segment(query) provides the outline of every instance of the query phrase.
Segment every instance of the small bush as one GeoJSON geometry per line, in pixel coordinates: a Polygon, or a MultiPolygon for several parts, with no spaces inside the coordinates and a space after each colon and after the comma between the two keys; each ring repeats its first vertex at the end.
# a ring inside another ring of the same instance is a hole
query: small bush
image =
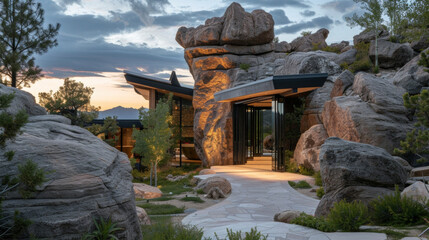
{"type": "Polygon", "coordinates": [[[239,65],[240,69],[245,70],[247,72],[250,67],[250,65],[245,63],[242,63],[239,65]]]}
{"type": "Polygon", "coordinates": [[[318,198],[322,198],[324,195],[325,194],[324,189],[325,188],[321,187],[316,190],[316,194],[318,198]]]}
{"type": "Polygon", "coordinates": [[[106,221],[102,218],[101,217],[98,221],[94,219],[94,223],[96,228],[96,230],[91,233],[85,234],[82,238],[82,240],[113,240],[118,239],[115,234],[117,232],[121,230],[121,228],[116,227],[116,224],[112,222],[110,218],[106,221]]]}
{"type": "Polygon", "coordinates": [[[320,43],[312,43],[312,51],[315,51],[320,50],[320,43]]]}
{"type": "Polygon", "coordinates": [[[201,240],[203,235],[203,231],[195,226],[184,226],[180,224],[174,224],[169,221],[163,221],[156,223],[149,226],[143,226],[142,229],[143,239],[158,240],[201,240]]]}
{"type": "Polygon", "coordinates": [[[309,176],[313,176],[315,173],[313,168],[310,164],[310,163],[306,161],[306,162],[303,163],[305,164],[299,165],[298,169],[299,167],[299,173],[303,175],[309,176]]]}
{"type": "Polygon", "coordinates": [[[189,201],[198,203],[202,203],[206,202],[199,197],[186,197],[179,199],[182,201],[189,201]]]}
{"type": "Polygon", "coordinates": [[[423,205],[407,196],[402,197],[398,188],[397,187],[393,195],[386,195],[382,197],[379,197],[371,202],[370,204],[372,212],[372,220],[375,224],[380,225],[407,226],[411,225],[415,225],[424,223],[424,218],[429,216],[429,212],[423,205]]]}
{"type": "Polygon", "coordinates": [[[355,47],[357,51],[356,57],[356,61],[349,65],[347,69],[352,72],[355,73],[359,71],[364,71],[371,70],[372,67],[372,63],[369,57],[369,49],[370,45],[371,44],[362,42],[357,44],[356,43],[355,47]]]}
{"type": "Polygon", "coordinates": [[[359,201],[347,202],[344,200],[339,201],[341,202],[336,202],[328,215],[327,220],[335,229],[346,231],[358,231],[360,226],[368,222],[369,218],[368,209],[366,205],[359,201]]]}
{"type": "Polygon", "coordinates": [[[45,181],[46,183],[45,173],[42,168],[38,168],[38,165],[31,160],[27,160],[25,164],[19,164],[18,167],[19,172],[18,177],[20,183],[19,187],[19,191],[23,198],[27,198],[31,197],[32,193],[36,192],[36,188],[37,186],[41,186],[45,181]]]}
{"type": "MultiPolygon", "coordinates": [[[[268,236],[269,235],[262,235],[262,233],[258,231],[257,230],[256,226],[255,228],[251,228],[251,231],[249,232],[245,232],[244,234],[240,231],[233,232],[233,231],[227,228],[227,239],[230,240],[267,240],[268,236]]],[[[215,232],[215,234],[216,240],[221,240],[217,235],[215,232]]]]}
{"type": "Polygon", "coordinates": [[[150,215],[158,215],[177,214],[182,213],[184,212],[184,208],[179,208],[173,205],[167,204],[156,204],[146,203],[144,204],[139,204],[138,206],[146,210],[147,214],[150,215]]]}
{"type": "Polygon", "coordinates": [[[305,213],[301,213],[298,217],[294,219],[291,223],[316,229],[320,231],[327,232],[333,232],[337,230],[327,221],[323,218],[320,218],[309,215],[305,213]]]}
{"type": "Polygon", "coordinates": [[[302,180],[302,181],[297,182],[295,186],[295,188],[307,189],[312,187],[311,186],[308,182],[302,180]]]}
{"type": "Polygon", "coordinates": [[[322,186],[322,180],[320,171],[317,171],[313,176],[315,179],[315,185],[318,186],[322,186]]]}
{"type": "Polygon", "coordinates": [[[302,31],[301,34],[303,36],[307,36],[311,34],[313,32],[311,31],[302,31]]]}
{"type": "Polygon", "coordinates": [[[323,51],[337,53],[337,54],[341,53],[341,49],[337,48],[339,47],[334,47],[328,46],[327,47],[320,49],[323,51]]]}
{"type": "Polygon", "coordinates": [[[288,181],[289,185],[294,188],[295,188],[296,184],[296,182],[290,181],[288,181]]]}
{"type": "MultiPolygon", "coordinates": [[[[150,201],[167,201],[175,199],[175,198],[167,196],[161,196],[161,197],[150,199],[150,201]]],[[[145,199],[135,199],[138,200],[147,200],[145,199]]]]}
{"type": "Polygon", "coordinates": [[[340,64],[340,67],[344,70],[348,70],[349,69],[349,65],[345,62],[344,62],[340,64]]]}
{"type": "Polygon", "coordinates": [[[202,189],[197,189],[196,192],[198,194],[205,194],[204,190],[202,189]]]}

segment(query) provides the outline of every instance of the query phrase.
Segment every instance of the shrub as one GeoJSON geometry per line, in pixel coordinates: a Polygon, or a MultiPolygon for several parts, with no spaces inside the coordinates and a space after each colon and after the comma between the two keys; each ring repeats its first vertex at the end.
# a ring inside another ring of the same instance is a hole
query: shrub
{"type": "Polygon", "coordinates": [[[337,53],[337,54],[341,53],[341,49],[337,47],[334,47],[328,46],[321,49],[323,51],[337,53]]]}
{"type": "Polygon", "coordinates": [[[202,189],[197,189],[196,193],[199,194],[205,194],[204,190],[202,189]]]}
{"type": "Polygon", "coordinates": [[[311,31],[302,31],[301,34],[303,36],[307,36],[311,34],[313,32],[311,31]]]}
{"type": "Polygon", "coordinates": [[[322,186],[322,180],[320,171],[316,171],[318,172],[314,172],[316,173],[313,175],[315,179],[315,185],[318,186],[322,186]]]}
{"type": "Polygon", "coordinates": [[[422,224],[424,221],[424,217],[428,217],[429,213],[427,209],[423,205],[409,197],[405,196],[401,197],[398,187],[396,187],[395,192],[390,195],[386,195],[382,197],[379,197],[370,203],[372,214],[371,218],[374,223],[378,225],[385,225],[402,226],[422,224]]]}
{"type": "Polygon", "coordinates": [[[116,224],[112,222],[110,218],[106,221],[102,218],[101,217],[98,221],[94,219],[94,223],[96,228],[96,230],[91,233],[85,234],[82,238],[82,240],[112,240],[118,239],[115,235],[116,232],[121,230],[121,228],[116,227],[116,224]]]}
{"type": "Polygon", "coordinates": [[[321,187],[316,190],[316,194],[318,198],[322,198],[324,195],[325,194],[324,189],[325,188],[321,187]]]}
{"type": "Polygon", "coordinates": [[[369,49],[370,45],[371,44],[362,42],[357,44],[356,43],[355,47],[357,51],[356,57],[356,61],[349,65],[346,69],[350,70],[351,72],[355,73],[359,71],[366,71],[371,69],[372,67],[372,63],[369,57],[369,49]]]}
{"type": "Polygon", "coordinates": [[[239,65],[240,69],[245,70],[247,72],[250,67],[250,65],[245,63],[242,63],[239,65]]]}
{"type": "Polygon", "coordinates": [[[336,202],[327,217],[327,221],[336,229],[347,231],[358,231],[360,226],[368,222],[369,218],[368,210],[367,206],[360,201],[347,202],[344,200],[339,201],[341,202],[336,202]]]}
{"type": "Polygon", "coordinates": [[[42,185],[45,181],[46,183],[45,173],[42,169],[38,168],[38,165],[31,160],[27,160],[25,164],[19,164],[18,167],[19,172],[18,177],[18,178],[20,182],[19,191],[23,198],[27,198],[31,197],[32,193],[36,191],[36,187],[42,185]]]}
{"type": "Polygon", "coordinates": [[[344,70],[348,70],[349,69],[349,65],[345,62],[344,62],[340,64],[340,67],[344,70]]]}
{"type": "Polygon", "coordinates": [[[143,235],[143,239],[160,240],[201,240],[203,235],[203,231],[195,226],[184,226],[180,224],[174,224],[169,221],[162,221],[148,226],[144,226],[142,231],[143,235]]]}
{"type": "Polygon", "coordinates": [[[301,213],[298,217],[294,219],[291,223],[316,229],[320,231],[327,232],[333,232],[337,230],[327,221],[323,218],[320,218],[309,215],[305,213],[301,213]]]}
{"type": "Polygon", "coordinates": [[[291,187],[296,188],[306,189],[311,188],[311,185],[309,184],[305,181],[300,181],[296,183],[297,182],[289,181],[289,185],[290,183],[291,187]]]}
{"type": "Polygon", "coordinates": [[[305,161],[304,164],[298,166],[300,174],[309,176],[313,176],[315,173],[313,168],[308,161],[305,161]]]}
{"type": "MultiPolygon", "coordinates": [[[[230,240],[266,240],[268,237],[268,235],[262,235],[262,233],[258,231],[257,230],[256,226],[255,228],[251,228],[251,231],[249,232],[245,232],[243,238],[243,233],[240,231],[233,232],[233,231],[227,228],[227,239],[230,240]]],[[[215,234],[216,240],[221,240],[217,235],[215,232],[215,234]]]]}

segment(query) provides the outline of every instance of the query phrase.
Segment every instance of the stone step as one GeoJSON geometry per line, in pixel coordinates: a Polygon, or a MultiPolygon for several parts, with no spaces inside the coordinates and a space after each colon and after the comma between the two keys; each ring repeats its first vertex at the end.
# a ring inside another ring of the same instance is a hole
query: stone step
{"type": "Polygon", "coordinates": [[[429,166],[425,166],[423,167],[419,167],[412,169],[410,174],[412,178],[413,177],[416,177],[429,176],[429,166]]]}

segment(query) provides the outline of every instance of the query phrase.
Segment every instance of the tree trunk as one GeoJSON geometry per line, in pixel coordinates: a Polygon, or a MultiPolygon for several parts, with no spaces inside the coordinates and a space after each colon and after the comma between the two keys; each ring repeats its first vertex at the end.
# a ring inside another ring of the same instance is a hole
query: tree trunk
{"type": "Polygon", "coordinates": [[[150,186],[152,186],[152,182],[153,168],[153,163],[151,163],[150,177],[150,186]]]}
{"type": "Polygon", "coordinates": [[[11,86],[15,88],[17,87],[17,73],[16,71],[12,71],[11,82],[11,86]]]}
{"type": "Polygon", "coordinates": [[[155,168],[154,172],[155,176],[155,187],[157,187],[157,164],[154,164],[154,168],[155,168]]]}
{"type": "Polygon", "coordinates": [[[378,36],[379,32],[378,31],[378,24],[376,24],[375,40],[375,68],[378,69],[378,36]]]}

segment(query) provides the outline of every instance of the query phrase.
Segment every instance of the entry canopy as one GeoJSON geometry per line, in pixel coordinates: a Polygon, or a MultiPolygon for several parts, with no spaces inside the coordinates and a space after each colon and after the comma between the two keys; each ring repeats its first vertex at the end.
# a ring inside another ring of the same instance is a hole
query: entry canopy
{"type": "Polygon", "coordinates": [[[328,77],[328,73],[319,73],[317,74],[309,74],[287,75],[283,75],[275,76],[256,81],[220,91],[214,94],[215,101],[220,102],[237,102],[249,99],[258,98],[275,95],[280,95],[286,97],[288,97],[311,91],[322,86],[328,77]]]}
{"type": "Polygon", "coordinates": [[[133,85],[136,92],[142,95],[147,99],[149,99],[147,90],[156,90],[160,92],[167,93],[173,93],[173,95],[181,97],[187,99],[192,99],[193,93],[193,88],[181,86],[174,71],[171,73],[170,80],[166,80],[159,78],[151,76],[139,74],[127,71],[124,71],[126,80],[129,84],[133,85]]]}

